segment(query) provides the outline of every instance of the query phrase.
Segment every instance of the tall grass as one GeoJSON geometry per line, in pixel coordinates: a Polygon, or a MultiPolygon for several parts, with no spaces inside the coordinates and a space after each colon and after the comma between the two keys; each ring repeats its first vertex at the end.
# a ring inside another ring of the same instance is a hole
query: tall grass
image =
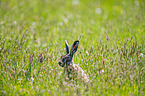
{"type": "Polygon", "coordinates": [[[41,0],[27,0],[23,1],[15,0],[0,0],[0,73],[0,95],[144,95],[145,89],[145,44],[145,4],[144,0],[105,0],[101,1],[89,0],[41,0]],[[85,85],[80,81],[73,82],[74,88],[64,79],[63,70],[57,63],[63,53],[65,55],[65,49],[64,40],[68,40],[70,46],[73,42],[73,41],[80,38],[79,48],[74,57],[74,62],[77,64],[88,74],[90,81],[87,85],[87,90],[85,85]]]}

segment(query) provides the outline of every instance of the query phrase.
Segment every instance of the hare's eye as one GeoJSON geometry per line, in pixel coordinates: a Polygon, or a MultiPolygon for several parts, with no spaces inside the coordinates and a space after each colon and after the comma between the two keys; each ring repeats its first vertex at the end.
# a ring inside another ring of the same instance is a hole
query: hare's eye
{"type": "Polygon", "coordinates": [[[70,59],[70,57],[66,57],[66,59],[70,59]]]}
{"type": "Polygon", "coordinates": [[[65,58],[63,58],[62,60],[64,63],[65,59],[65,58]]]}

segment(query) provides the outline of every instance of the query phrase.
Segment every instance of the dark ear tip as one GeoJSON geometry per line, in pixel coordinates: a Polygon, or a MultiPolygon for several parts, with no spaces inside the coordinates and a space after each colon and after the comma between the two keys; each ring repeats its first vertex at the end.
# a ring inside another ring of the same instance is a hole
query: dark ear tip
{"type": "Polygon", "coordinates": [[[75,40],[77,41],[74,41],[74,45],[79,44],[79,40],[75,40]]]}
{"type": "Polygon", "coordinates": [[[78,40],[75,41],[76,43],[80,41],[78,40]]]}

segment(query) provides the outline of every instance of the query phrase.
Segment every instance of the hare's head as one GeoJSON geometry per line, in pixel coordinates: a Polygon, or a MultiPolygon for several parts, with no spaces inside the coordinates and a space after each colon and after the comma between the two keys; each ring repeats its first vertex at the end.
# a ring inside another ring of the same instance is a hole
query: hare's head
{"type": "Polygon", "coordinates": [[[61,67],[68,66],[72,64],[72,61],[74,53],[76,52],[79,44],[79,42],[77,39],[73,44],[71,49],[69,52],[69,47],[67,41],[65,40],[66,54],[66,55],[61,56],[61,59],[58,63],[61,67]]]}

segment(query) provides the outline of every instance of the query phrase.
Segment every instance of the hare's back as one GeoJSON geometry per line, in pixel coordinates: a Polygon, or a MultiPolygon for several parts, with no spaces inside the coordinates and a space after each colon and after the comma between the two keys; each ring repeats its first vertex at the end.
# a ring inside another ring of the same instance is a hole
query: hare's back
{"type": "Polygon", "coordinates": [[[83,70],[83,69],[76,64],[74,64],[74,67],[78,74],[78,77],[81,77],[85,82],[89,82],[89,79],[87,75],[83,70]]]}

